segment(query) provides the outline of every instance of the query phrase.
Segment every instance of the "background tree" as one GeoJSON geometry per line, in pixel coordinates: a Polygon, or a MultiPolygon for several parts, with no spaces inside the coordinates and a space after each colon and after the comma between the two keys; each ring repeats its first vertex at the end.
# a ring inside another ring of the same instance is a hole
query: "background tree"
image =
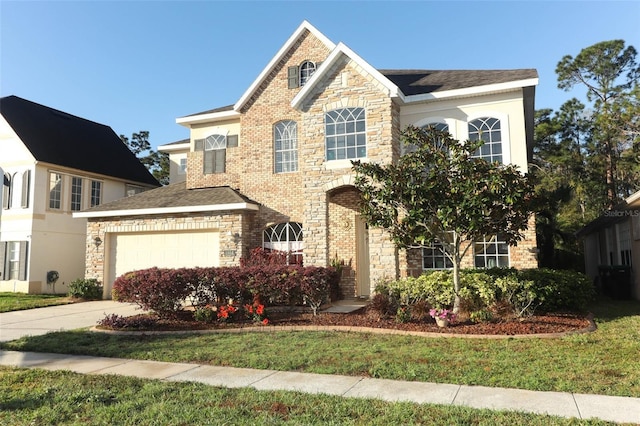
{"type": "Polygon", "coordinates": [[[610,209],[623,197],[629,194],[638,185],[625,180],[625,176],[619,173],[620,161],[626,151],[632,150],[638,139],[638,120],[633,118],[640,114],[638,107],[638,79],[640,75],[640,67],[635,60],[637,53],[633,46],[625,47],[624,40],[612,40],[598,43],[584,49],[574,58],[570,55],[566,56],[557,64],[558,88],[569,90],[577,84],[581,84],[587,87],[587,99],[593,103],[592,127],[590,132],[593,170],[601,169],[606,189],[606,207],[610,209]]]}
{"type": "Polygon", "coordinates": [[[483,142],[479,141],[459,143],[446,132],[441,132],[431,128],[423,129],[409,127],[402,134],[402,144],[413,147],[411,151],[400,158],[397,164],[384,165],[354,161],[353,168],[356,173],[355,185],[362,193],[363,204],[361,211],[369,225],[387,229],[398,248],[418,248],[437,240],[444,248],[443,252],[452,261],[455,296],[454,312],[459,311],[460,271],[461,259],[473,245],[471,241],[480,239],[484,236],[500,233],[509,244],[514,244],[521,239],[531,213],[530,206],[532,188],[526,176],[520,173],[515,166],[488,162],[471,156],[483,142]]]}
{"type": "Polygon", "coordinates": [[[169,184],[169,157],[167,153],[160,152],[152,149],[149,140],[149,131],[141,131],[137,133],[133,133],[131,139],[123,135],[119,135],[122,141],[147,168],[158,181],[163,185],[169,184]]]}

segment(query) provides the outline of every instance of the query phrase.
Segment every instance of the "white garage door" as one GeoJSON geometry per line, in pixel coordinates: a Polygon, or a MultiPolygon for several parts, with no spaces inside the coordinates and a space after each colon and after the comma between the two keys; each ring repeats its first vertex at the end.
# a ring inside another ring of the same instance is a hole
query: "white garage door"
{"type": "Polygon", "coordinates": [[[216,231],[198,232],[127,233],[111,235],[109,251],[109,270],[108,279],[111,284],[118,277],[127,272],[153,267],[166,268],[219,266],[219,233],[216,231]]]}

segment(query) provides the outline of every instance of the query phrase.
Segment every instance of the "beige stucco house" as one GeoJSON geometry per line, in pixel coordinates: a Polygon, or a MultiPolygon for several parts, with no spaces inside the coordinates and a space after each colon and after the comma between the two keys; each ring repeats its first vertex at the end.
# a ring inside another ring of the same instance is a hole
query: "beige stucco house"
{"type": "Polygon", "coordinates": [[[0,291],[36,293],[66,292],[68,283],[85,275],[86,219],[73,219],[72,213],[160,185],[109,127],[14,96],[0,98],[0,167],[4,172],[2,191],[2,209],[0,217],[0,291]],[[48,271],[57,271],[59,275],[55,285],[46,283],[48,271]]]}
{"type": "Polygon", "coordinates": [[[632,265],[640,265],[640,190],[630,196],[614,209],[605,212],[578,232],[578,236],[583,238],[585,262],[585,272],[604,293],[617,298],[634,298],[640,300],[640,269],[632,265]]]}
{"type": "MultiPolygon", "coordinates": [[[[408,252],[396,249],[384,230],[369,228],[359,215],[360,194],[354,187],[350,159],[384,163],[397,161],[402,152],[398,136],[407,125],[436,125],[447,130],[458,140],[481,137],[488,142],[477,155],[506,163],[513,163],[526,173],[533,133],[534,93],[539,77],[534,69],[466,71],[400,70],[378,70],[342,43],[333,43],[306,21],[298,27],[235,104],[178,118],[177,123],[190,129],[190,139],[158,148],[170,154],[173,184],[118,202],[106,204],[75,214],[88,220],[88,240],[97,237],[105,244],[87,251],[87,275],[105,282],[105,297],[114,279],[128,270],[154,266],[164,267],[234,265],[255,246],[291,251],[303,257],[305,265],[327,266],[335,259],[345,264],[342,288],[345,297],[366,297],[372,292],[377,280],[448,266],[440,250],[429,248],[408,252]]],[[[475,251],[463,265],[535,267],[535,231],[532,224],[526,238],[516,247],[508,247],[495,234],[475,243],[475,251]]]]}

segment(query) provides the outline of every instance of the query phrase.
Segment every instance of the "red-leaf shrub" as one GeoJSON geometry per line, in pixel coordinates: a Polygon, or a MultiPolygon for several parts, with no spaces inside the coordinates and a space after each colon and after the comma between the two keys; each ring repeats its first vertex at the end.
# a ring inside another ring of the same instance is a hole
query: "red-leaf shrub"
{"type": "Polygon", "coordinates": [[[162,317],[172,317],[182,309],[182,305],[191,292],[191,288],[184,280],[191,275],[187,268],[173,269],[161,269],[153,266],[153,268],[126,273],[115,280],[113,287],[113,300],[135,303],[145,310],[152,310],[162,317]]]}
{"type": "Polygon", "coordinates": [[[334,268],[306,267],[282,264],[244,267],[224,267],[164,269],[154,268],[127,273],[116,279],[113,288],[113,298],[120,301],[137,303],[142,309],[155,311],[160,317],[171,317],[181,310],[188,300],[196,309],[209,305],[219,306],[233,304],[240,305],[257,300],[272,305],[295,305],[308,304],[316,314],[321,304],[328,300],[332,288],[336,286],[339,278],[334,268]]]}

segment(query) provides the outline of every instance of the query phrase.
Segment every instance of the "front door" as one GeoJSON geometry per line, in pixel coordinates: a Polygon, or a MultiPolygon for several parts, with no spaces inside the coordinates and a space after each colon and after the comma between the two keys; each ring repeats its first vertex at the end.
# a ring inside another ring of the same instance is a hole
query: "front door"
{"type": "Polygon", "coordinates": [[[357,295],[360,297],[370,297],[370,278],[369,269],[370,265],[369,260],[369,237],[368,226],[364,220],[360,215],[356,215],[355,225],[356,223],[356,283],[357,295]]]}

